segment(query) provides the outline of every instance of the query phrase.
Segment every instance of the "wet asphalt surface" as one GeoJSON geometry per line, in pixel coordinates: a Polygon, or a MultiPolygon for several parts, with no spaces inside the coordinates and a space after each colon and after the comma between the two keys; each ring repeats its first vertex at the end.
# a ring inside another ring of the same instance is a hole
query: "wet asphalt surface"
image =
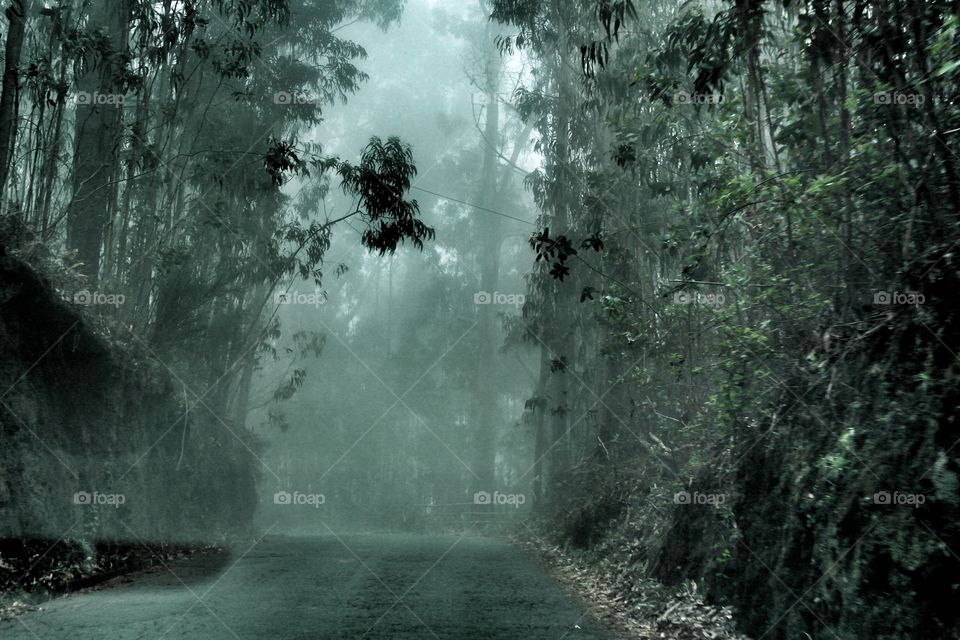
{"type": "Polygon", "coordinates": [[[527,553],[505,542],[476,536],[430,536],[381,534],[304,537],[269,536],[247,547],[168,564],[124,582],[77,593],[44,603],[42,609],[0,623],[0,638],[7,640],[146,640],[150,639],[243,640],[399,639],[516,640],[609,639],[527,553]]]}

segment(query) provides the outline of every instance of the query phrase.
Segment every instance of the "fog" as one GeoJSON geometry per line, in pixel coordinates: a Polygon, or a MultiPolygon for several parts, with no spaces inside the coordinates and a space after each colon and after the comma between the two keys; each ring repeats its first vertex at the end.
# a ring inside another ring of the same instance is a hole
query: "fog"
{"type": "MultiPolygon", "coordinates": [[[[299,533],[324,533],[327,527],[418,530],[444,530],[490,516],[474,503],[474,493],[530,494],[530,429],[521,425],[524,403],[534,384],[535,361],[529,348],[502,349],[504,316],[519,317],[530,263],[526,241],[536,217],[535,206],[521,188],[522,169],[536,166],[530,136],[522,140],[522,123],[506,108],[494,140],[483,139],[487,102],[481,80],[487,65],[496,65],[500,88],[507,93],[523,69],[520,59],[496,60],[478,5],[408,4],[401,24],[385,33],[371,25],[345,27],[341,35],[363,45],[369,56],[361,68],[372,77],[345,105],[332,106],[310,136],[328,152],[345,156],[362,147],[371,132],[401,136],[414,148],[419,170],[411,188],[427,224],[436,229],[437,239],[421,252],[405,246],[389,257],[357,253],[358,230],[338,229],[326,259],[324,288],[292,281],[276,316],[286,336],[271,343],[279,358],[264,357],[253,387],[260,406],[249,418],[264,441],[259,523],[299,533]],[[496,458],[497,478],[491,486],[481,486],[479,451],[470,421],[477,409],[480,374],[491,377],[495,400],[492,419],[502,453],[496,458]],[[508,211],[485,207],[478,180],[485,151],[492,146],[504,157],[520,149],[513,167],[501,160],[495,172],[511,195],[497,197],[508,211]],[[490,240],[502,246],[495,290],[481,289],[482,249],[490,240]],[[301,368],[308,375],[289,401],[274,404],[271,393],[301,368]],[[494,352],[491,362],[479,372],[476,355],[483,339],[494,352]],[[485,336],[478,329],[480,313],[492,315],[492,332],[485,336]],[[509,214],[495,229],[483,218],[509,214]],[[301,510],[274,502],[306,500],[301,510]],[[488,294],[493,305],[477,305],[488,294]],[[304,348],[309,343],[323,346],[315,351],[304,348]]],[[[301,183],[287,186],[297,205],[335,219],[354,204],[334,188],[320,201],[301,183]]],[[[522,506],[513,501],[495,508],[506,518],[522,506]]]]}
{"type": "Polygon", "coordinates": [[[955,596],[960,586],[960,467],[956,437],[960,212],[960,16],[942,0],[777,3],[765,1],[499,0],[3,0],[0,100],[0,635],[12,638],[317,637],[422,638],[707,637],[737,640],[960,638],[955,596]]]}

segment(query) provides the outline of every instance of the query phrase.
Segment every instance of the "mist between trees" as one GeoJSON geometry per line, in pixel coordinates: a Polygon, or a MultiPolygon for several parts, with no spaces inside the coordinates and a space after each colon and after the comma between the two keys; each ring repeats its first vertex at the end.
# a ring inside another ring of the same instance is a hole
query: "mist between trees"
{"type": "Polygon", "coordinates": [[[6,1],[0,120],[0,385],[0,536],[9,541],[64,537],[87,550],[99,542],[205,544],[266,529],[321,536],[333,530],[522,531],[669,586],[693,584],[711,602],[734,605],[743,632],[768,639],[959,637],[955,603],[960,587],[960,484],[957,479],[958,315],[960,18],[951,2],[911,0],[691,2],[484,0],[460,4],[423,0],[6,1]]]}

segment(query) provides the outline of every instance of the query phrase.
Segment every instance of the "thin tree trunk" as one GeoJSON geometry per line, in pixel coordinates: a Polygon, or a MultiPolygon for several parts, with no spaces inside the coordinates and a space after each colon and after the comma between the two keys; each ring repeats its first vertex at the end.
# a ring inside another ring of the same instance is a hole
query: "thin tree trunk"
{"type": "MultiPolygon", "coordinates": [[[[474,491],[495,491],[496,427],[494,417],[496,413],[497,397],[493,384],[492,362],[495,355],[494,337],[495,301],[489,300],[490,304],[477,305],[479,345],[476,357],[475,376],[474,409],[471,424],[475,439],[474,468],[476,485],[474,491]]],[[[497,142],[499,138],[499,105],[497,97],[499,74],[499,61],[487,52],[485,74],[487,102],[484,135],[486,145],[481,176],[480,205],[489,209],[495,205],[497,184],[497,142]]],[[[491,296],[496,290],[499,282],[501,217],[487,216],[478,221],[481,243],[480,290],[491,296]]],[[[493,507],[489,503],[485,508],[493,507]]]]}

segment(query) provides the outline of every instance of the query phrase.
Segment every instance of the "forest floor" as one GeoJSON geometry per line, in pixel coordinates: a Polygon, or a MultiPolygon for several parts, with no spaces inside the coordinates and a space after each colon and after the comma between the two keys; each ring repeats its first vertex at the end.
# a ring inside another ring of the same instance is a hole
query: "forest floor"
{"type": "Polygon", "coordinates": [[[174,561],[53,600],[0,623],[0,636],[7,640],[110,639],[193,638],[204,640],[350,638],[485,640],[600,639],[611,638],[522,547],[485,537],[380,534],[314,537],[270,536],[219,554],[213,553],[174,561]]]}
{"type": "Polygon", "coordinates": [[[642,575],[642,569],[614,555],[601,557],[596,553],[568,551],[549,543],[529,529],[515,539],[523,546],[550,572],[593,618],[622,637],[638,640],[750,640],[736,630],[734,611],[729,607],[720,607],[705,603],[693,584],[672,588],[642,575]]]}

